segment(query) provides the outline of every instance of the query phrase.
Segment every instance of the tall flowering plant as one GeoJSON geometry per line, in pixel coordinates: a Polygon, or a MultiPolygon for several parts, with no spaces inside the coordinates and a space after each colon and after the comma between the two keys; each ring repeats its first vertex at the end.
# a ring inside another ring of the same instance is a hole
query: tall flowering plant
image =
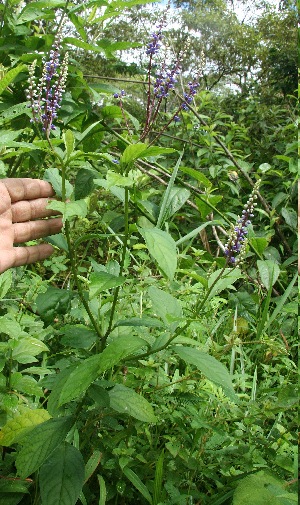
{"type": "MultiPolygon", "coordinates": [[[[156,58],[159,54],[166,50],[164,46],[164,37],[163,30],[166,24],[166,16],[170,5],[169,1],[164,16],[156,30],[151,35],[146,47],[146,54],[148,57],[147,80],[147,93],[146,114],[144,127],[139,140],[144,140],[153,128],[161,108],[171,92],[175,91],[178,84],[178,76],[181,70],[181,59],[180,57],[174,61],[169,63],[165,57],[162,64],[157,64],[156,58]]],[[[187,103],[191,105],[196,94],[199,84],[195,78],[188,83],[186,88],[182,93],[184,100],[173,113],[168,121],[162,128],[157,137],[173,122],[179,122],[181,119],[180,115],[182,111],[188,111],[187,103]]],[[[114,94],[114,98],[120,99],[120,105],[122,109],[122,98],[126,95],[123,89],[120,93],[114,94]]]]}
{"type": "Polygon", "coordinates": [[[61,62],[61,44],[60,35],[57,35],[55,39],[51,50],[49,54],[49,59],[44,62],[41,78],[37,81],[35,74],[37,63],[36,59],[29,68],[29,84],[27,96],[33,117],[30,122],[42,125],[42,131],[45,132],[47,138],[49,139],[50,130],[56,130],[55,121],[57,118],[63,94],[65,90],[68,70],[68,54],[67,52],[61,62]]]}

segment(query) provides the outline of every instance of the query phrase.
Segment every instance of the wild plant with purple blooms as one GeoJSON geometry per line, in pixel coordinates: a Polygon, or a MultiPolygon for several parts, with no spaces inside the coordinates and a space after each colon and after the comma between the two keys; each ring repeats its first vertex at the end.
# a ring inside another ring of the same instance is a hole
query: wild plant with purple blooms
{"type": "Polygon", "coordinates": [[[54,122],[58,116],[58,112],[66,84],[68,68],[68,52],[60,63],[61,52],[60,35],[57,35],[49,55],[49,60],[44,62],[41,79],[36,83],[35,72],[37,62],[35,60],[29,68],[29,84],[27,98],[30,102],[29,107],[31,108],[33,116],[31,122],[37,124],[42,123],[42,131],[46,133],[47,138],[49,138],[50,131],[56,129],[54,122]]]}
{"type": "Polygon", "coordinates": [[[224,253],[228,259],[231,264],[237,265],[241,263],[245,255],[246,250],[247,240],[248,228],[251,223],[255,206],[257,205],[256,201],[260,183],[262,181],[258,180],[255,184],[252,192],[247,202],[244,206],[242,213],[242,217],[238,217],[236,225],[232,227],[232,229],[229,235],[229,238],[225,246],[224,253]]]}
{"type": "MultiPolygon", "coordinates": [[[[180,57],[168,67],[165,60],[158,71],[153,72],[156,67],[155,56],[164,49],[163,38],[164,40],[163,30],[166,24],[167,13],[170,7],[170,0],[167,4],[163,18],[158,26],[156,31],[152,33],[146,48],[146,53],[149,57],[147,75],[147,97],[146,114],[144,127],[139,140],[144,140],[151,131],[155,123],[161,108],[163,101],[167,99],[172,91],[176,92],[177,77],[180,72],[182,58],[180,57]]],[[[195,79],[188,83],[187,87],[183,94],[183,101],[175,111],[171,117],[158,134],[156,138],[160,136],[172,122],[178,123],[181,119],[181,112],[189,110],[188,105],[192,103],[199,87],[199,83],[195,79]]],[[[125,117],[122,104],[122,98],[125,94],[124,90],[113,95],[115,99],[120,99],[119,103],[125,117]]],[[[168,59],[164,54],[164,60],[168,59]]]]}

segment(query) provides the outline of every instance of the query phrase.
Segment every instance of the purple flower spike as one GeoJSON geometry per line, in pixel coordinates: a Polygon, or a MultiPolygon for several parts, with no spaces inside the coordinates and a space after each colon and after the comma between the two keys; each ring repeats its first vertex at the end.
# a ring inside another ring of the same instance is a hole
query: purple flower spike
{"type": "Polygon", "coordinates": [[[48,137],[50,131],[56,129],[53,120],[57,118],[57,112],[60,107],[60,103],[66,86],[68,67],[68,52],[60,62],[60,36],[58,35],[55,40],[49,55],[49,61],[44,62],[42,76],[37,85],[35,75],[36,62],[35,60],[29,68],[29,84],[27,97],[30,101],[30,105],[33,115],[33,122],[42,124],[42,131],[46,132],[48,137]]]}
{"type": "Polygon", "coordinates": [[[260,179],[255,184],[252,192],[242,212],[242,217],[237,219],[237,224],[233,226],[231,231],[229,235],[229,239],[224,248],[224,253],[230,263],[237,265],[242,262],[244,256],[246,251],[248,228],[251,223],[250,217],[253,217],[253,212],[256,205],[257,205],[255,201],[257,199],[258,189],[259,191],[260,179]],[[238,258],[236,257],[238,254],[238,258]]]}

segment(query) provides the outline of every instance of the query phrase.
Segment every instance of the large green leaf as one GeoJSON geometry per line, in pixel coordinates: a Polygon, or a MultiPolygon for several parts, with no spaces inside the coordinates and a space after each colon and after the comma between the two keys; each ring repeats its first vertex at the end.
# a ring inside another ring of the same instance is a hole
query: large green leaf
{"type": "Polygon", "coordinates": [[[132,162],[140,157],[142,153],[144,153],[147,148],[147,145],[143,143],[135,143],[137,144],[132,144],[127,147],[126,148],[123,153],[119,161],[123,164],[127,164],[132,162]]]}
{"type": "Polygon", "coordinates": [[[179,346],[174,347],[174,352],[187,363],[195,366],[211,381],[222,388],[225,394],[231,399],[236,402],[239,400],[235,393],[229,373],[225,366],[213,357],[206,353],[194,348],[179,346]]]}
{"type": "Polygon", "coordinates": [[[70,430],[74,422],[73,418],[69,417],[64,417],[62,418],[50,419],[39,425],[32,430],[29,435],[25,437],[23,446],[16,458],[16,465],[18,473],[22,478],[26,478],[37,470],[42,465],[65,438],[67,434],[70,430]]]}
{"type": "Polygon", "coordinates": [[[130,163],[137,159],[142,159],[146,158],[175,152],[175,150],[171,148],[167,148],[152,146],[148,147],[147,144],[141,143],[135,143],[137,144],[132,144],[127,147],[126,148],[123,153],[120,160],[121,163],[126,164],[130,163]]]}
{"type": "Polygon", "coordinates": [[[257,264],[262,284],[268,289],[269,289],[269,287],[274,285],[278,278],[280,273],[280,268],[278,264],[278,263],[273,260],[257,260],[257,264]]]}
{"type": "Polygon", "coordinates": [[[124,474],[147,501],[152,505],[152,499],[150,494],[147,488],[143,483],[139,477],[134,471],[127,467],[124,467],[122,471],[123,471],[124,474]]]}
{"type": "Polygon", "coordinates": [[[157,262],[158,266],[165,276],[171,281],[174,277],[177,266],[177,257],[176,244],[174,240],[170,234],[158,228],[154,227],[155,228],[139,228],[140,232],[144,238],[149,252],[155,261],[157,262]]]}
{"type": "Polygon", "coordinates": [[[155,314],[161,318],[166,325],[170,327],[172,331],[174,331],[183,317],[181,302],[170,294],[154,286],[151,286],[148,291],[153,307],[155,314]]]}
{"type": "Polygon", "coordinates": [[[138,394],[132,389],[119,384],[118,384],[109,391],[110,403],[110,407],[117,411],[121,413],[125,413],[141,421],[151,423],[155,423],[157,420],[152,407],[148,401],[142,396],[138,394]]]}
{"type": "Polygon", "coordinates": [[[185,203],[188,199],[190,195],[190,191],[184,188],[176,187],[175,186],[171,189],[168,202],[165,211],[163,218],[163,221],[166,221],[176,213],[185,203]]]}
{"type": "Polygon", "coordinates": [[[78,397],[87,390],[87,389],[94,380],[105,371],[117,364],[124,358],[146,345],[144,339],[131,335],[117,338],[105,348],[102,353],[92,356],[81,362],[75,369],[72,367],[69,375],[64,382],[59,399],[59,404],[62,405],[78,397]]]}
{"type": "Polygon", "coordinates": [[[104,271],[102,272],[98,272],[91,274],[90,279],[90,288],[89,286],[90,299],[98,295],[99,293],[118,286],[120,286],[127,280],[121,276],[116,276],[104,271]]]}
{"type": "Polygon", "coordinates": [[[247,476],[240,481],[233,495],[233,505],[293,505],[297,503],[297,495],[294,493],[288,493],[285,488],[286,488],[285,483],[280,481],[277,477],[263,470],[257,473],[247,476]]]}
{"type": "Polygon", "coordinates": [[[84,482],[85,470],[83,458],[79,450],[71,444],[64,443],[57,448],[43,465],[40,469],[39,476],[40,491],[43,505],[75,505],[77,501],[84,482]]]}
{"type": "Polygon", "coordinates": [[[35,338],[28,335],[20,338],[16,345],[13,349],[12,354],[12,358],[18,362],[23,364],[30,363],[37,360],[33,358],[42,352],[49,351],[48,347],[40,340],[35,338]]]}
{"type": "Polygon", "coordinates": [[[30,431],[36,426],[44,422],[50,418],[48,411],[44,409],[38,409],[34,410],[28,410],[8,421],[3,427],[0,432],[0,445],[5,446],[9,446],[19,440],[23,436],[30,431]]]}
{"type": "Polygon", "coordinates": [[[44,320],[48,323],[52,322],[55,317],[59,314],[63,314],[67,313],[70,308],[70,304],[72,296],[72,293],[68,290],[61,289],[49,286],[45,293],[39,294],[36,299],[37,312],[42,318],[44,320]]]}
{"type": "MultiPolygon", "coordinates": [[[[31,115],[30,111],[28,107],[28,102],[24,102],[15,105],[11,107],[7,108],[0,113],[0,125],[4,124],[5,122],[15,118],[23,114],[29,116],[31,115]]],[[[1,84],[1,79],[0,81],[0,86],[1,84]]]]}
{"type": "Polygon", "coordinates": [[[211,181],[201,172],[198,170],[193,169],[189,167],[180,167],[180,171],[189,175],[195,179],[202,184],[206,188],[210,188],[212,185],[211,181]]]}

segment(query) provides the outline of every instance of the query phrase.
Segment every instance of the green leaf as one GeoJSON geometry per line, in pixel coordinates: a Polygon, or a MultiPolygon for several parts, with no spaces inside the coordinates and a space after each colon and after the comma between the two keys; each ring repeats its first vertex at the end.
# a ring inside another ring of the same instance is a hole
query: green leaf
{"type": "Polygon", "coordinates": [[[102,476],[98,475],[97,476],[98,480],[100,489],[99,500],[99,505],[105,505],[106,503],[106,499],[107,495],[105,482],[102,476]]]}
{"type": "Polygon", "coordinates": [[[264,252],[268,245],[268,240],[264,237],[249,237],[248,242],[249,240],[249,245],[254,249],[259,256],[261,256],[264,252]]]}
{"type": "Polygon", "coordinates": [[[132,144],[127,147],[124,151],[120,159],[120,163],[126,165],[132,162],[137,159],[143,159],[149,157],[172,153],[176,151],[171,148],[156,147],[156,146],[147,147],[147,144],[141,143],[135,143],[137,144],[132,144]]]}
{"type": "Polygon", "coordinates": [[[74,136],[71,130],[67,129],[62,135],[65,146],[66,152],[66,158],[69,159],[74,150],[75,142],[74,136]]]}
{"type": "Polygon", "coordinates": [[[1,274],[0,277],[0,300],[3,299],[9,290],[12,284],[12,272],[11,270],[7,270],[7,271],[1,274]]]}
{"type": "Polygon", "coordinates": [[[106,119],[122,118],[122,111],[120,107],[115,105],[110,105],[112,106],[106,106],[101,109],[101,115],[106,119]]]}
{"type": "Polygon", "coordinates": [[[79,200],[72,202],[62,202],[54,200],[47,204],[47,209],[52,209],[57,211],[61,213],[64,221],[69,220],[74,217],[79,217],[83,218],[87,216],[88,209],[86,201],[82,199],[83,200],[79,200]]]}
{"type": "Polygon", "coordinates": [[[9,420],[3,427],[0,432],[0,446],[9,446],[16,442],[36,426],[41,423],[51,418],[47,410],[43,409],[37,409],[35,410],[28,410],[23,413],[9,420]]]}
{"type": "Polygon", "coordinates": [[[174,184],[182,158],[184,152],[182,152],[174,168],[173,172],[169,181],[166,189],[164,193],[163,199],[160,206],[160,210],[156,226],[160,229],[162,228],[165,222],[171,214],[170,211],[170,207],[172,198],[171,195],[174,188],[174,184]]]}
{"type": "MultiPolygon", "coordinates": [[[[52,186],[54,190],[56,195],[60,198],[62,198],[62,178],[57,168],[49,168],[45,170],[44,175],[44,180],[50,183],[52,186]]],[[[67,181],[66,182],[66,198],[70,198],[73,192],[73,188],[71,184],[67,181]]]]}
{"type": "MultiPolygon", "coordinates": [[[[294,494],[290,493],[291,501],[282,501],[281,496],[285,491],[285,483],[280,481],[277,477],[266,471],[263,470],[243,478],[239,483],[233,495],[233,505],[288,505],[294,503],[293,498],[294,494]]],[[[290,495],[287,492],[287,497],[290,495]]]]}
{"type": "Polygon", "coordinates": [[[264,286],[268,289],[275,284],[278,278],[280,273],[280,268],[276,261],[270,260],[257,260],[257,264],[261,281],[264,286]]]}
{"type": "Polygon", "coordinates": [[[64,252],[68,252],[68,246],[67,241],[64,235],[60,233],[52,236],[45,237],[43,240],[60,249],[66,251],[64,252]]]}
{"type": "Polygon", "coordinates": [[[65,335],[60,340],[61,344],[67,346],[80,349],[88,349],[96,343],[97,338],[97,334],[95,330],[82,324],[71,324],[65,326],[61,328],[61,332],[65,335]]]}
{"type": "Polygon", "coordinates": [[[78,498],[84,482],[84,463],[83,458],[79,450],[71,444],[64,443],[57,448],[43,465],[40,469],[39,476],[40,492],[43,505],[75,505],[78,498]]]}
{"type": "MultiPolygon", "coordinates": [[[[22,335],[22,330],[20,324],[15,320],[11,320],[3,316],[1,317],[0,318],[0,333],[3,333],[13,338],[17,335],[20,337],[21,333],[22,335]]],[[[27,335],[26,332],[25,335],[27,335]]]]}
{"type": "Polygon", "coordinates": [[[202,184],[206,188],[211,188],[212,184],[210,180],[201,172],[197,170],[187,167],[180,167],[180,171],[189,175],[195,179],[202,184]]]}
{"type": "Polygon", "coordinates": [[[37,296],[36,301],[37,311],[45,322],[50,323],[59,314],[63,314],[67,313],[70,308],[70,305],[72,296],[72,292],[68,290],[61,289],[49,286],[45,293],[41,293],[37,296]]]}
{"type": "Polygon", "coordinates": [[[30,111],[28,107],[28,102],[24,102],[15,105],[4,110],[0,112],[0,125],[5,124],[5,122],[15,118],[23,114],[30,116],[30,111]]]}
{"type": "Polygon", "coordinates": [[[222,387],[223,391],[229,398],[235,402],[238,402],[238,398],[235,393],[232,383],[230,375],[226,367],[212,356],[195,348],[174,346],[174,352],[187,363],[195,366],[211,381],[215,384],[222,387]]]}
{"type": "Polygon", "coordinates": [[[123,359],[137,350],[145,346],[145,341],[142,339],[133,335],[118,337],[105,348],[101,354],[94,355],[79,363],[76,368],[72,367],[70,373],[64,382],[59,398],[59,405],[62,405],[80,396],[96,379],[100,375],[105,371],[117,364],[123,359]]]}
{"type": "Polygon", "coordinates": [[[92,273],[90,277],[90,289],[89,287],[90,299],[91,299],[99,294],[99,293],[115,287],[120,286],[126,281],[126,278],[120,276],[116,276],[104,271],[102,272],[92,273]]]}
{"type": "Polygon", "coordinates": [[[224,198],[220,195],[213,195],[209,194],[211,195],[207,195],[196,198],[196,203],[200,213],[203,220],[205,220],[207,215],[211,213],[212,210],[216,210],[217,212],[216,205],[224,198]]]}
{"type": "MultiPolygon", "coordinates": [[[[11,385],[12,389],[16,390],[16,391],[40,397],[43,396],[43,389],[39,386],[37,382],[32,376],[24,375],[20,372],[14,372],[11,376],[11,385]]],[[[25,358],[22,362],[28,363],[32,363],[34,361],[38,361],[33,357],[29,355],[26,361],[25,358]]]]}
{"type": "Polygon", "coordinates": [[[152,407],[148,401],[142,396],[138,394],[132,389],[118,384],[109,391],[110,403],[110,407],[120,413],[124,413],[129,415],[141,421],[151,423],[155,423],[157,420],[152,407]]]}
{"type": "Polygon", "coordinates": [[[127,477],[134,486],[148,502],[152,505],[152,499],[150,494],[147,488],[142,482],[140,478],[138,476],[134,471],[127,467],[124,467],[123,470],[124,475],[127,477]]]}
{"type": "Polygon", "coordinates": [[[281,214],[283,217],[288,226],[289,226],[294,230],[296,231],[297,229],[297,213],[294,209],[288,208],[283,207],[281,210],[281,214]]]}
{"type": "Polygon", "coordinates": [[[195,237],[205,228],[210,225],[214,225],[219,224],[221,223],[218,221],[207,221],[189,233],[178,240],[176,242],[176,246],[180,245],[183,243],[193,239],[195,237]]]}
{"type": "Polygon", "coordinates": [[[176,152],[176,150],[172,148],[168,148],[155,146],[149,146],[151,147],[147,147],[146,151],[139,156],[140,159],[144,159],[149,157],[153,157],[165,154],[170,154],[176,152]]]}
{"type": "Polygon", "coordinates": [[[22,337],[12,351],[12,358],[18,362],[23,364],[32,362],[37,360],[32,360],[31,358],[45,351],[49,351],[49,348],[41,341],[33,337],[28,336],[26,337],[22,337]]]}
{"type": "MultiPolygon", "coordinates": [[[[18,74],[27,69],[26,65],[22,64],[21,64],[16,67],[12,69],[5,73],[4,78],[3,76],[0,80],[0,95],[5,91],[7,87],[11,84],[18,74]]],[[[1,135],[1,144],[3,140],[2,137],[2,133],[1,135]]]]}
{"type": "Polygon", "coordinates": [[[162,492],[163,488],[163,475],[164,453],[164,449],[163,449],[156,463],[155,468],[154,490],[153,495],[153,505],[158,505],[161,501],[162,492]]]}
{"type": "Polygon", "coordinates": [[[153,307],[154,311],[163,321],[166,325],[170,327],[173,332],[176,329],[183,316],[181,303],[178,299],[174,298],[171,294],[167,293],[162,290],[155,287],[156,286],[151,286],[148,291],[153,307]]]}
{"type": "Polygon", "coordinates": [[[74,422],[73,418],[69,417],[64,417],[62,418],[50,419],[35,427],[25,439],[24,444],[16,459],[16,466],[19,474],[22,478],[26,478],[37,470],[42,465],[65,438],[72,426],[74,422]]]}
{"type": "Polygon", "coordinates": [[[184,188],[174,187],[173,187],[170,192],[169,199],[165,209],[164,217],[164,221],[166,221],[171,217],[185,204],[188,199],[190,195],[190,191],[184,188]]]}
{"type": "Polygon", "coordinates": [[[236,280],[243,277],[243,273],[238,269],[225,268],[227,269],[219,269],[213,272],[210,276],[208,280],[208,289],[212,290],[209,292],[208,300],[215,296],[224,290],[230,288],[235,289],[233,285],[236,280]],[[217,277],[221,274],[220,278],[217,277]]]}
{"type": "Polygon", "coordinates": [[[173,280],[177,266],[177,256],[176,245],[174,240],[169,233],[166,232],[155,227],[156,228],[139,228],[140,232],[144,238],[149,252],[155,261],[157,262],[158,266],[163,273],[169,280],[173,280]]]}
{"type": "Polygon", "coordinates": [[[114,186],[125,187],[132,187],[134,183],[134,180],[130,177],[126,177],[119,174],[110,170],[108,170],[106,175],[107,185],[107,189],[109,189],[114,186]]]}
{"type": "Polygon", "coordinates": [[[98,450],[94,450],[92,454],[87,462],[85,466],[85,475],[84,482],[87,482],[92,475],[93,474],[100,463],[102,457],[102,453],[98,450]]]}
{"type": "Polygon", "coordinates": [[[135,143],[137,144],[132,144],[127,147],[126,148],[123,153],[120,159],[120,163],[125,164],[131,163],[133,161],[139,158],[142,153],[144,153],[147,148],[147,145],[143,143],[135,143]]]}
{"type": "Polygon", "coordinates": [[[75,200],[79,200],[86,197],[91,194],[94,188],[94,180],[95,176],[94,172],[88,169],[82,168],[77,172],[75,182],[75,187],[74,194],[75,200]]]}

